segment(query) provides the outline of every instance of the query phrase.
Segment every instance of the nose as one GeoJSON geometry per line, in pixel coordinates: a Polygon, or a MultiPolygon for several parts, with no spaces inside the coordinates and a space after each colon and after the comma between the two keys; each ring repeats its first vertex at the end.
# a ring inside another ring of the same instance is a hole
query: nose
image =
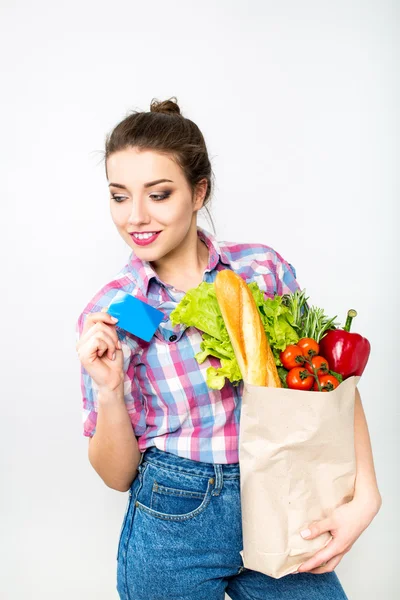
{"type": "Polygon", "coordinates": [[[140,225],[148,222],[148,216],[145,208],[144,203],[141,199],[136,199],[132,201],[132,205],[131,212],[129,218],[129,223],[133,225],[140,225]]]}

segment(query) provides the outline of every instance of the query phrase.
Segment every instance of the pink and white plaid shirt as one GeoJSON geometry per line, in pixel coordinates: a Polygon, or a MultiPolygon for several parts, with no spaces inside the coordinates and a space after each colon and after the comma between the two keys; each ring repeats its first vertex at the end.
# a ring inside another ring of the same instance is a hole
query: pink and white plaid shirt
{"type": "MultiPolygon", "coordinates": [[[[125,403],[141,453],[151,446],[189,459],[211,463],[237,463],[240,413],[243,382],[234,387],[227,379],[222,390],[211,390],[206,383],[206,371],[211,366],[220,367],[220,360],[210,356],[200,365],[194,357],[200,349],[203,333],[194,327],[182,325],[172,326],[169,315],[186,293],[162,282],[149,263],[141,260],[132,252],[127,263],[114,279],[102,287],[85,307],[76,324],[77,339],[81,336],[86,316],[109,305],[119,290],[129,293],[163,311],[165,316],[149,343],[115,326],[122,346],[124,359],[124,391],[125,403]]],[[[202,281],[213,282],[219,270],[230,269],[243,277],[248,282],[255,281],[268,298],[301,289],[297,282],[295,269],[269,246],[253,243],[218,242],[212,234],[198,226],[198,236],[209,247],[209,261],[202,281]]],[[[88,437],[95,435],[98,405],[96,395],[96,384],[81,365],[81,387],[83,398],[83,434],[88,437]]]]}

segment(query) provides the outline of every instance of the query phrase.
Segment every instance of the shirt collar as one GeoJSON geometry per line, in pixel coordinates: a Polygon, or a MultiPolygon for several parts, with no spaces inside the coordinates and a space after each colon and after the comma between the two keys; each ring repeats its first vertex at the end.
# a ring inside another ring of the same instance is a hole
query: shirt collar
{"type": "MultiPolygon", "coordinates": [[[[168,285],[161,281],[156,273],[148,261],[144,261],[137,257],[132,250],[128,264],[134,274],[136,282],[140,289],[143,295],[147,297],[150,283],[153,278],[161,285],[168,285]]],[[[226,254],[221,248],[219,243],[216,239],[215,236],[201,227],[197,226],[197,236],[205,242],[209,250],[209,259],[206,271],[212,271],[218,265],[219,261],[228,266],[230,266],[230,261],[226,254]]]]}

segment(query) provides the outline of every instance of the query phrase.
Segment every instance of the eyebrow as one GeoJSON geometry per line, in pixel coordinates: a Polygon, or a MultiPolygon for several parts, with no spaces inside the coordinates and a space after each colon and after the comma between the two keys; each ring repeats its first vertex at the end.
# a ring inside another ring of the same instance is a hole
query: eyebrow
{"type": "MultiPolygon", "coordinates": [[[[157,180],[145,183],[144,186],[146,188],[150,187],[159,183],[166,182],[173,182],[172,180],[166,179],[159,179],[157,180]]],[[[126,186],[123,185],[118,183],[110,183],[109,186],[110,187],[112,186],[117,188],[127,190],[126,186]]]]}

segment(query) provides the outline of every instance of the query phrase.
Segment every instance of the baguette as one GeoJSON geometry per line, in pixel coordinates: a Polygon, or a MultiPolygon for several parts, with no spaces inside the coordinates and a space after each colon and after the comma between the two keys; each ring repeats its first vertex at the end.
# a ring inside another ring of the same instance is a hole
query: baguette
{"type": "Polygon", "coordinates": [[[228,269],[218,272],[214,283],[217,299],[234,351],[243,379],[250,384],[261,386],[278,387],[282,386],[271,349],[255,301],[247,284],[239,275],[228,269]]]}

